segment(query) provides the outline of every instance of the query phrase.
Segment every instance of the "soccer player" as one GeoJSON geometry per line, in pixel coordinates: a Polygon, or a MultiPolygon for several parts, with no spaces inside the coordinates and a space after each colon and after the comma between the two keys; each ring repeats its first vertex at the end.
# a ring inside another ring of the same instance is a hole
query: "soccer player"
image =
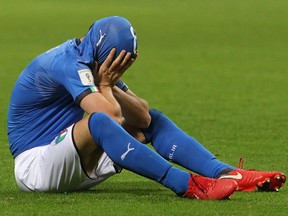
{"type": "Polygon", "coordinates": [[[117,173],[123,168],[158,182],[176,193],[180,197],[203,199],[227,199],[235,190],[246,191],[264,190],[269,191],[278,190],[284,183],[286,178],[283,173],[275,172],[246,171],[229,165],[220,161],[192,137],[187,135],[162,113],[149,107],[147,102],[133,93],[121,79],[122,74],[134,63],[137,57],[137,47],[138,43],[135,30],[125,18],[113,16],[101,19],[95,22],[83,38],[70,40],[36,57],[24,70],[20,75],[12,92],[8,115],[8,134],[11,152],[15,160],[15,175],[17,183],[23,191],[64,192],[87,189],[98,184],[117,173]],[[198,174],[198,175],[173,167],[169,161],[176,163],[198,174]],[[156,151],[152,150],[142,143],[151,143],[156,151]]]}

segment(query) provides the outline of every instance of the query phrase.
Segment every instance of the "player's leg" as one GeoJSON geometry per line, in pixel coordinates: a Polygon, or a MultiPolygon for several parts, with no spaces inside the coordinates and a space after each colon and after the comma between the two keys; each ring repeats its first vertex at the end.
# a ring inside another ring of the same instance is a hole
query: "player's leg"
{"type": "Polygon", "coordinates": [[[190,170],[205,176],[224,179],[233,179],[238,182],[238,190],[243,191],[256,191],[254,190],[277,191],[285,182],[286,178],[284,174],[279,172],[272,172],[250,171],[239,169],[217,160],[214,155],[209,152],[206,148],[190,136],[189,136],[179,128],[167,117],[162,113],[156,110],[150,110],[150,113],[152,120],[149,128],[143,130],[147,142],[151,142],[155,149],[165,158],[190,170]],[[229,175],[222,175],[227,174],[229,175]]]}
{"type": "Polygon", "coordinates": [[[158,154],[145,145],[143,145],[126,132],[122,127],[105,114],[101,113],[94,113],[75,124],[74,131],[74,139],[82,161],[87,168],[92,167],[94,162],[89,153],[94,151],[99,148],[104,150],[107,155],[117,164],[124,168],[143,176],[156,181],[168,188],[172,190],[178,195],[193,198],[197,197],[201,199],[223,199],[232,194],[236,187],[235,182],[230,180],[223,181],[197,176],[192,176],[187,172],[174,167],[158,154]]]}
{"type": "Polygon", "coordinates": [[[151,123],[148,128],[143,130],[147,142],[151,142],[156,151],[165,158],[186,168],[201,175],[214,178],[218,175],[224,170],[230,171],[236,168],[220,161],[202,145],[196,140],[187,134],[173,123],[169,118],[159,111],[154,109],[150,110],[151,119],[151,123]]]}
{"type": "Polygon", "coordinates": [[[96,155],[97,150],[103,149],[110,158],[117,164],[124,168],[146,177],[157,181],[170,188],[178,194],[184,193],[187,189],[189,177],[189,173],[173,168],[171,164],[166,161],[160,156],[144,145],[140,143],[131,136],[118,124],[104,114],[100,113],[95,113],[75,124],[74,131],[74,138],[77,148],[86,170],[91,171],[91,167],[95,167],[94,158],[92,152],[96,155]],[[175,184],[175,188],[171,188],[173,185],[175,184]],[[176,184],[173,182],[180,182],[176,184]]]}

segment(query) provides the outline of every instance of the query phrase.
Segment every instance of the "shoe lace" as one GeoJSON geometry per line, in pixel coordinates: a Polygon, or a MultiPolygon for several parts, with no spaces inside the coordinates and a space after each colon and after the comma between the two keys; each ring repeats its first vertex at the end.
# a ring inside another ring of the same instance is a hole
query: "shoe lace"
{"type": "MultiPolygon", "coordinates": [[[[238,164],[238,168],[241,169],[243,169],[244,165],[244,158],[241,157],[239,160],[238,164]]],[[[256,169],[247,169],[251,171],[256,171],[256,169]]]]}
{"type": "Polygon", "coordinates": [[[244,165],[244,158],[241,157],[239,160],[238,164],[238,168],[243,169],[244,165]]]}

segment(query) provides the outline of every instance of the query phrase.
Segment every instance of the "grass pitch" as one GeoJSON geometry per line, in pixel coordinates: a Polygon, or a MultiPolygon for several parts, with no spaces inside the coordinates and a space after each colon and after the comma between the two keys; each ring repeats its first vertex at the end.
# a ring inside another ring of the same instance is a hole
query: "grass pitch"
{"type": "Polygon", "coordinates": [[[14,179],[12,158],[9,152],[6,131],[6,119],[9,99],[13,85],[20,71],[37,55],[71,38],[83,36],[93,21],[104,16],[117,15],[125,16],[132,22],[138,34],[140,55],[136,63],[123,78],[136,93],[149,101],[151,107],[158,108],[164,112],[188,133],[200,141],[221,160],[236,166],[240,157],[245,157],[245,168],[255,168],[265,170],[278,170],[288,174],[288,134],[288,108],[287,33],[287,15],[288,3],[284,0],[274,0],[210,1],[206,0],[136,1],[127,0],[117,1],[82,1],[66,0],[58,1],[14,0],[0,2],[0,25],[1,29],[0,60],[0,99],[1,103],[0,112],[0,215],[110,215],[282,215],[288,215],[288,190],[286,185],[277,193],[237,193],[228,201],[203,201],[183,199],[177,197],[169,190],[156,183],[126,171],[91,190],[83,193],[52,194],[32,193],[23,193],[17,187],[14,179]]]}

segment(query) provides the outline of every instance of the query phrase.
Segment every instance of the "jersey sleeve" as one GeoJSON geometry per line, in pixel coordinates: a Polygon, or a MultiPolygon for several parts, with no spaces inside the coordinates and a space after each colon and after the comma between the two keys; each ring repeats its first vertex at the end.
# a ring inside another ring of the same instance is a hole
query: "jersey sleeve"
{"type": "Polygon", "coordinates": [[[71,95],[76,103],[79,104],[82,99],[89,94],[94,92],[98,92],[99,91],[97,87],[94,82],[94,78],[91,70],[88,66],[77,63],[73,63],[63,68],[62,75],[63,73],[63,77],[59,78],[62,84],[65,88],[71,95]]]}

